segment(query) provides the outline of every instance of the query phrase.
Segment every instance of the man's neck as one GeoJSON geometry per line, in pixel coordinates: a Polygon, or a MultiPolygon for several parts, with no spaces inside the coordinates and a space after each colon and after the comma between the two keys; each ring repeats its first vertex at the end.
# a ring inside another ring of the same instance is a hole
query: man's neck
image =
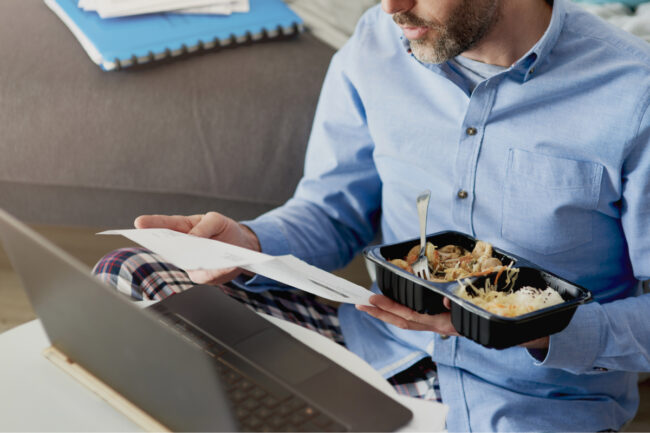
{"type": "Polygon", "coordinates": [[[476,46],[462,53],[462,56],[485,63],[507,67],[513,64],[535,45],[543,35],[551,21],[552,8],[546,0],[502,0],[498,20],[494,26],[476,46]]]}

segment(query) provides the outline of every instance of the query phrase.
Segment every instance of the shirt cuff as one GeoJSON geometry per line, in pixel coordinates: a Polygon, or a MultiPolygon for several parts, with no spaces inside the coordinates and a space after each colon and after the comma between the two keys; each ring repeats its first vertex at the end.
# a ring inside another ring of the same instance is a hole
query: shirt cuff
{"type": "Polygon", "coordinates": [[[239,222],[251,229],[256,235],[259,241],[262,252],[269,255],[277,256],[291,254],[289,243],[282,226],[277,220],[264,216],[262,216],[254,220],[239,222]]]}
{"type": "Polygon", "coordinates": [[[580,374],[603,371],[598,367],[593,365],[601,350],[601,305],[595,302],[578,307],[570,322],[566,328],[560,332],[550,336],[549,347],[546,352],[538,350],[528,350],[529,355],[535,360],[535,365],[545,367],[562,369],[576,374],[580,374]]]}
{"type": "MultiPolygon", "coordinates": [[[[259,241],[262,252],[269,255],[277,256],[290,254],[290,249],[288,241],[281,224],[274,220],[263,215],[255,220],[241,221],[240,223],[246,226],[255,233],[259,241]]],[[[271,279],[257,274],[252,277],[238,278],[236,282],[240,287],[252,292],[262,292],[272,289],[285,288],[289,287],[271,279]]]]}

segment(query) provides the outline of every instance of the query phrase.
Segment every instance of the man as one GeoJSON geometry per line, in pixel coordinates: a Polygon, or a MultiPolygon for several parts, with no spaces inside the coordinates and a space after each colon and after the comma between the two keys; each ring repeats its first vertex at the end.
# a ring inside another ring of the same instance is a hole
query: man
{"type": "MultiPolygon", "coordinates": [[[[395,383],[413,382],[415,366],[425,370],[423,378],[450,408],[446,425],[450,431],[526,430],[573,431],[617,430],[633,417],[638,404],[635,372],[650,370],[650,324],[650,295],[639,295],[638,281],[650,278],[650,146],[650,48],[641,41],[616,30],[564,0],[383,0],[382,7],[367,11],[349,42],[334,56],[323,87],[306,158],[305,173],[293,198],[281,207],[243,225],[214,212],[190,217],[142,216],[136,220],[136,227],[166,227],[275,254],[291,254],[327,270],[342,267],[380,231],[386,243],[417,237],[418,229],[413,213],[415,197],[424,189],[432,190],[428,230],[459,230],[523,257],[541,267],[590,289],[598,301],[579,307],[565,331],[520,346],[497,352],[456,335],[448,313],[432,316],[418,314],[379,295],[370,298],[375,307],[342,306],[337,313],[344,344],[395,383]]],[[[237,277],[238,270],[192,273],[192,281],[218,283],[237,277]]],[[[96,268],[105,279],[118,283],[116,273],[132,279],[133,270],[112,271],[107,264],[121,261],[113,256],[96,268]]],[[[269,282],[258,276],[243,283],[250,293],[267,290],[269,282]]],[[[127,290],[158,296],[155,292],[132,282],[127,290]]]]}

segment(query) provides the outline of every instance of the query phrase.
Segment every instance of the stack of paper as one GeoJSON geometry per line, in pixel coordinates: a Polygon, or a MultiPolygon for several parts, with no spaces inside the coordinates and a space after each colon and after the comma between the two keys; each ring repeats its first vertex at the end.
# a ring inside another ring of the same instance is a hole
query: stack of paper
{"type": "Polygon", "coordinates": [[[110,18],[162,12],[182,13],[193,14],[209,14],[228,15],[234,12],[249,12],[250,8],[249,4],[249,0],[79,0],[78,7],[87,11],[95,11],[103,18],[110,18]]]}
{"type": "Polygon", "coordinates": [[[93,61],[105,70],[114,70],[211,49],[295,34],[303,29],[303,20],[281,0],[43,0],[69,28],[93,61]],[[246,12],[227,15],[217,15],[212,12],[229,10],[246,12]]]}

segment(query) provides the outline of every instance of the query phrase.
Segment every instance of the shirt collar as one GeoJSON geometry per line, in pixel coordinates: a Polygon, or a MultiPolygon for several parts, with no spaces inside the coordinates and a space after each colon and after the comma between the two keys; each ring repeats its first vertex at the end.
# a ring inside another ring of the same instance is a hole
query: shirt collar
{"type": "Polygon", "coordinates": [[[566,0],[555,0],[553,3],[552,16],[548,28],[538,42],[525,54],[516,62],[512,65],[511,69],[521,77],[524,83],[538,73],[537,68],[547,58],[559,39],[565,21],[566,11],[566,0]]]}
{"type": "MultiPolygon", "coordinates": [[[[511,66],[510,70],[516,74],[525,82],[532,78],[536,71],[537,66],[547,57],[557,42],[561,33],[564,24],[566,12],[566,7],[565,0],[554,0],[552,8],[552,16],[548,28],[538,42],[525,54],[511,66]]],[[[413,56],[411,52],[409,40],[401,34],[400,39],[402,44],[407,53],[413,56]]]]}

